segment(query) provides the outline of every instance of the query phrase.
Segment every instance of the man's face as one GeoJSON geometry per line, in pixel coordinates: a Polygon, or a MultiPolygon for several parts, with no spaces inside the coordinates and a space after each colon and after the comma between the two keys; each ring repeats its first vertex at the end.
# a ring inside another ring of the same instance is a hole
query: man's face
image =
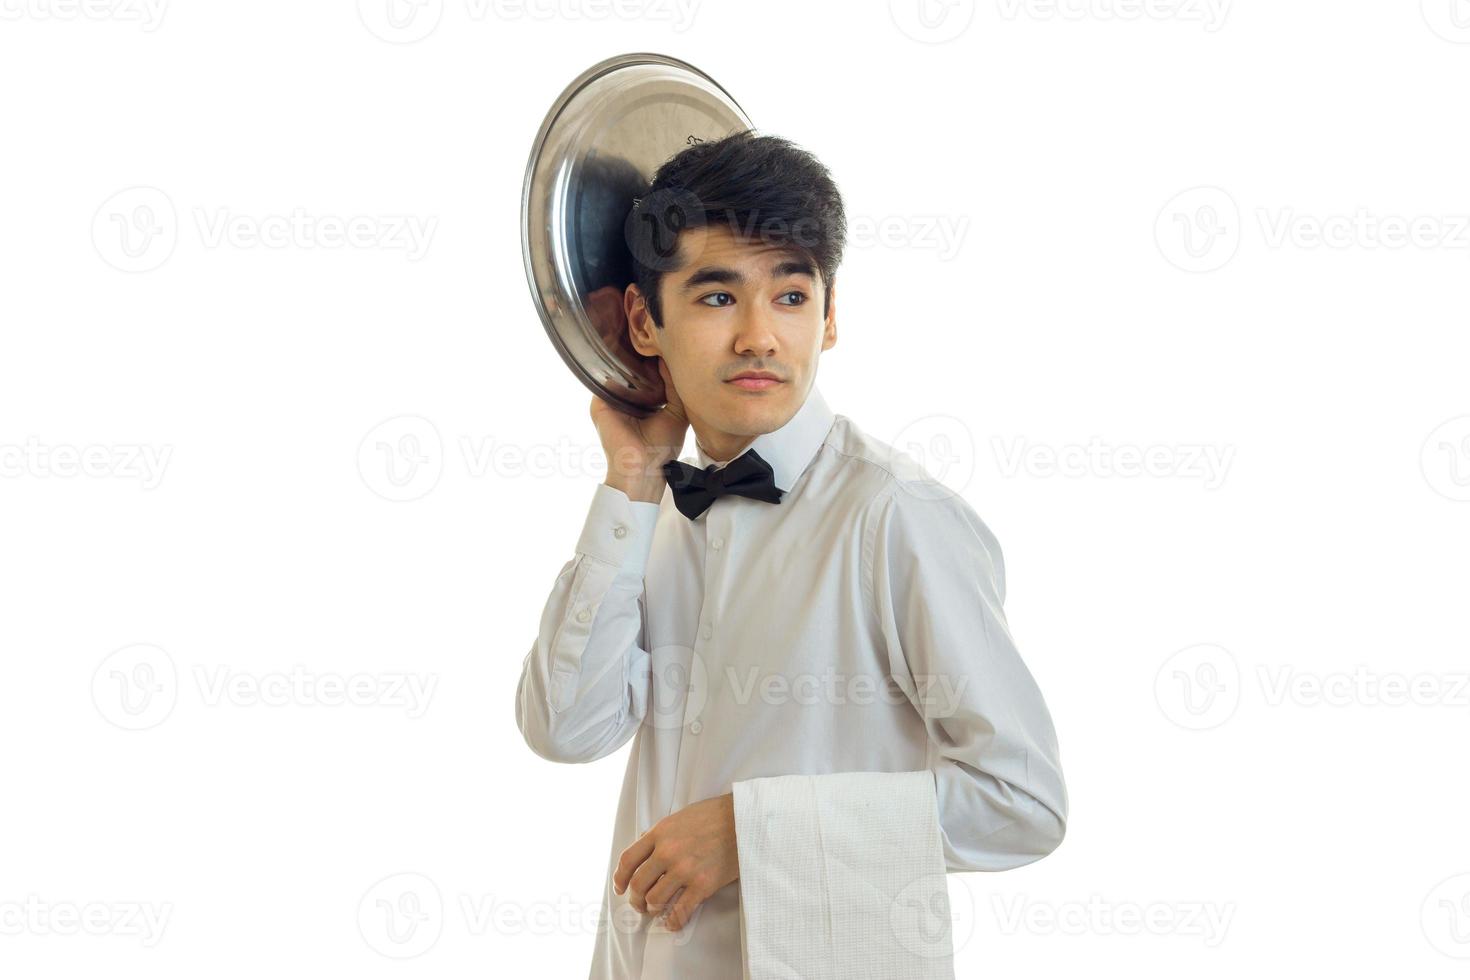
{"type": "Polygon", "coordinates": [[[817,270],[800,253],[788,247],[737,238],[727,226],[713,224],[680,232],[677,268],[665,272],[660,283],[662,329],[656,329],[636,285],[629,285],[625,302],[633,345],[642,355],[662,355],[701,447],[718,459],[729,459],[759,435],[783,426],[802,405],[815,378],[820,353],[836,344],[835,293],[826,319],[822,313],[824,285],[817,270]],[[764,388],[745,388],[730,379],[747,370],[772,372],[779,382],[764,388]]]}

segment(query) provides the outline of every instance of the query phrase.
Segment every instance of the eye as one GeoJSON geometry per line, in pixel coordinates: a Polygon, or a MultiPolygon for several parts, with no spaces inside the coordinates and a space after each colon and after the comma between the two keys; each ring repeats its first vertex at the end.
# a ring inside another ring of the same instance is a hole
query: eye
{"type": "Polygon", "coordinates": [[[726,297],[733,302],[734,297],[727,292],[715,292],[701,298],[698,302],[715,307],[721,307],[729,305],[728,303],[707,303],[706,301],[715,297],[726,297]]]}
{"type": "Polygon", "coordinates": [[[783,305],[801,305],[805,302],[806,298],[805,294],[799,290],[792,290],[782,294],[785,297],[790,297],[794,296],[798,298],[797,302],[783,305]]]}

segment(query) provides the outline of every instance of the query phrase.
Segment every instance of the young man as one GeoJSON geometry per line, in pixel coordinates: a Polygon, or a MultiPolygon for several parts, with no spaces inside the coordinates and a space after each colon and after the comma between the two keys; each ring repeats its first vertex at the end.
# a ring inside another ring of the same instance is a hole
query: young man
{"type": "MultiPolygon", "coordinates": [[[[818,160],[782,139],[747,132],[691,147],[663,165],[629,223],[637,277],[624,296],[630,341],[641,354],[658,357],[669,404],[650,418],[636,420],[594,397],[590,411],[609,461],[576,546],[550,592],[517,691],[517,725],[535,753],[559,762],[592,762],[633,741],[615,825],[592,979],[743,978],[742,854],[749,888],[755,830],[783,825],[752,802],[767,777],[920,774],[946,871],[1003,870],[1051,853],[1063,838],[1067,804],[1055,732],[1041,694],[1011,641],[1003,612],[1004,570],[998,541],[963,498],[928,480],[908,459],[831,410],[814,383],[820,354],[836,344],[836,273],[846,232],[841,196],[818,160]],[[677,459],[689,427],[694,428],[698,467],[677,459]]],[[[820,835],[853,829],[816,823],[820,835]]]]}

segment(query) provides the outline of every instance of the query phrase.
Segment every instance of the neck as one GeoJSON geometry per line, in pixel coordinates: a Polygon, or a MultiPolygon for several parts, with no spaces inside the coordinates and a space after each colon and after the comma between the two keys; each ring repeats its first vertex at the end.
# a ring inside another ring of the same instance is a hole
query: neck
{"type": "Polygon", "coordinates": [[[696,438],[698,446],[710,459],[722,463],[728,463],[746,450],[754,441],[756,437],[726,433],[700,433],[696,428],[696,438]]]}

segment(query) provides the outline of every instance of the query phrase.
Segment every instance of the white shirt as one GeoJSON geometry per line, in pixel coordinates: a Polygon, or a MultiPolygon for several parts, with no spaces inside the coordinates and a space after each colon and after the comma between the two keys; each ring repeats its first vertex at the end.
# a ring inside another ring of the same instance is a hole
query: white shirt
{"type": "MultiPolygon", "coordinates": [[[[668,487],[659,504],[637,501],[599,483],[571,560],[563,566],[549,595],[517,689],[516,724],[535,753],[558,762],[593,762],[633,740],[613,833],[590,980],[742,980],[739,879],[719,889],[677,933],[612,891],[612,874],[621,852],[659,819],[692,803],[732,791],[734,782],[773,775],[928,771],[933,774],[947,871],[1004,870],[1051,853],[1064,836],[1067,802],[1055,732],[1041,693],[1015,647],[1003,616],[1004,568],[998,541],[963,498],[930,479],[913,461],[833,412],[813,384],[801,409],[784,425],[751,441],[785,493],[778,504],[725,494],[692,522],[675,508],[668,487]]],[[[696,443],[698,467],[714,463],[696,443]]]]}

